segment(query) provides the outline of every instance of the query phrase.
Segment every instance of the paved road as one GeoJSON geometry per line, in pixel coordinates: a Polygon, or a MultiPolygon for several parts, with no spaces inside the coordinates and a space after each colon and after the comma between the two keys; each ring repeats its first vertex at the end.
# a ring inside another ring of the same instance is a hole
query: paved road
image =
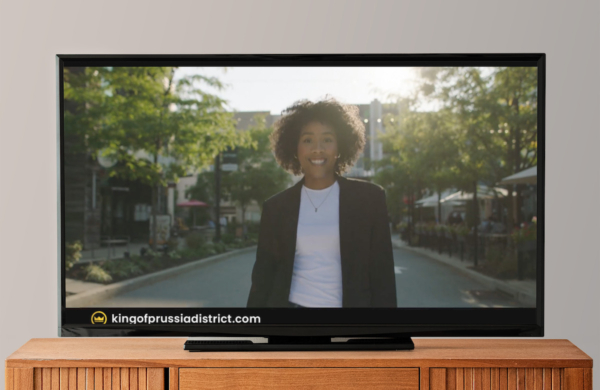
{"type": "Polygon", "coordinates": [[[451,266],[441,263],[426,256],[404,249],[394,249],[396,274],[397,302],[399,307],[447,307],[457,308],[490,307],[521,307],[520,303],[511,297],[500,292],[490,291],[487,287],[465,275],[451,266]]]}
{"type": "MultiPolygon", "coordinates": [[[[103,307],[245,307],[250,287],[250,277],[255,257],[255,252],[249,252],[232,258],[208,264],[189,273],[129,292],[105,301],[96,306],[103,307]]],[[[399,307],[519,307],[519,303],[511,298],[500,293],[487,290],[484,286],[451,267],[419,254],[403,249],[394,249],[396,280],[399,307]]]]}

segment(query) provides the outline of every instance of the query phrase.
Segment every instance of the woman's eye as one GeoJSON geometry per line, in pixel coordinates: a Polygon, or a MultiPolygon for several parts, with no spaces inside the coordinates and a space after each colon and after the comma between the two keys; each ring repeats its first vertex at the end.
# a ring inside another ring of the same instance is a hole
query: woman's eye
{"type": "Polygon", "coordinates": [[[307,138],[303,141],[306,143],[308,143],[312,141],[308,138],[307,138]]]}
{"type": "Polygon", "coordinates": [[[330,138],[328,138],[324,141],[328,142],[332,142],[333,140],[330,138]]]}

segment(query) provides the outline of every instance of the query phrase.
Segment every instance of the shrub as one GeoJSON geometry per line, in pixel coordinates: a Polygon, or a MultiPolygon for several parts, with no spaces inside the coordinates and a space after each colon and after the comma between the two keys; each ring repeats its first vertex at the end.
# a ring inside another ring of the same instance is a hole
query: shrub
{"type": "Polygon", "coordinates": [[[226,245],[228,249],[238,249],[244,247],[245,245],[244,241],[240,239],[236,238],[230,243],[229,243],[226,245]]]}
{"type": "Polygon", "coordinates": [[[510,279],[514,279],[517,277],[518,269],[518,262],[516,256],[511,255],[498,253],[489,257],[489,262],[484,265],[490,275],[500,279],[505,280],[510,279]]]}
{"type": "Polygon", "coordinates": [[[181,258],[181,255],[176,251],[171,251],[170,253],[169,251],[167,255],[170,260],[177,260],[181,258]]]}
{"type": "Polygon", "coordinates": [[[162,257],[162,253],[158,251],[155,251],[149,248],[145,255],[147,257],[152,259],[156,259],[162,257]]]}
{"type": "MultiPolygon", "coordinates": [[[[206,252],[206,256],[211,256],[221,252],[219,252],[217,251],[216,244],[212,242],[207,242],[204,247],[204,249],[206,252]]],[[[223,245],[222,242],[221,245],[223,245]]]]}
{"type": "Polygon", "coordinates": [[[168,240],[166,244],[167,250],[167,252],[171,252],[176,251],[179,247],[179,243],[178,239],[173,237],[168,240]]]}
{"type": "Polygon", "coordinates": [[[491,246],[486,251],[486,256],[485,260],[478,268],[485,274],[501,280],[515,279],[517,277],[518,265],[517,259],[513,252],[497,246],[491,246]]]}
{"type": "Polygon", "coordinates": [[[251,221],[253,222],[247,222],[247,231],[248,235],[252,235],[253,234],[258,235],[260,227],[260,223],[259,222],[255,222],[251,221]]]}
{"type": "Polygon", "coordinates": [[[143,272],[139,265],[138,265],[136,261],[128,260],[116,260],[109,263],[109,266],[105,266],[107,272],[115,277],[119,279],[123,279],[139,275],[141,275],[143,272]]]}
{"type": "Polygon", "coordinates": [[[178,252],[182,257],[190,259],[199,259],[207,256],[207,249],[204,247],[199,249],[185,248],[178,252]]]}
{"type": "Polygon", "coordinates": [[[108,283],[112,281],[112,276],[99,265],[95,264],[91,264],[86,267],[86,275],[85,280],[100,283],[108,283]]]}
{"type": "Polygon", "coordinates": [[[448,230],[446,226],[447,225],[437,224],[433,226],[433,230],[439,235],[441,234],[441,235],[445,234],[448,230]]]}
{"type": "Polygon", "coordinates": [[[219,242],[214,244],[214,248],[217,254],[218,253],[222,253],[227,251],[227,249],[226,245],[222,242],[219,242]]]}
{"type": "Polygon", "coordinates": [[[65,248],[65,268],[68,272],[79,260],[81,258],[82,244],[79,240],[71,243],[66,243],[65,248]]]}
{"type": "Polygon", "coordinates": [[[532,224],[522,224],[521,228],[514,229],[511,236],[514,241],[518,243],[528,241],[537,241],[537,224],[535,219],[532,224]]]}
{"type": "Polygon", "coordinates": [[[229,222],[227,226],[227,233],[234,235],[235,235],[236,230],[240,224],[235,221],[231,221],[233,222],[229,222]]]}
{"type": "Polygon", "coordinates": [[[455,227],[455,231],[457,236],[464,237],[468,236],[470,232],[469,228],[465,225],[464,224],[460,224],[455,227]]]}
{"type": "Polygon", "coordinates": [[[224,234],[222,234],[221,239],[223,243],[227,244],[231,244],[234,242],[235,238],[234,234],[226,233],[224,234]]]}
{"type": "Polygon", "coordinates": [[[187,247],[193,249],[197,249],[195,250],[202,248],[206,243],[206,241],[203,235],[199,232],[193,232],[189,234],[188,234],[185,239],[187,247]]]}
{"type": "Polygon", "coordinates": [[[244,243],[246,246],[255,245],[259,242],[258,241],[257,237],[249,237],[244,243]]]}

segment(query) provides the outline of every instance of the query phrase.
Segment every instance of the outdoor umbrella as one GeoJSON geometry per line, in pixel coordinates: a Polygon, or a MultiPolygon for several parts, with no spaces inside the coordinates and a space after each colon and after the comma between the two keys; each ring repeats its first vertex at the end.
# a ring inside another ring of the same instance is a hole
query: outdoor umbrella
{"type": "MultiPolygon", "coordinates": [[[[190,200],[183,202],[177,204],[178,207],[208,207],[208,204],[204,202],[198,200],[190,199],[190,200]]],[[[195,227],[195,213],[193,213],[193,224],[195,227]]]]}
{"type": "MultiPolygon", "coordinates": [[[[486,186],[477,186],[477,195],[478,199],[492,199],[496,197],[503,197],[508,195],[508,190],[501,188],[490,188],[486,186]]],[[[473,199],[473,193],[467,193],[462,191],[458,191],[446,197],[441,200],[442,203],[450,201],[467,201],[473,199]]]]}
{"type": "MultiPolygon", "coordinates": [[[[435,194],[421,199],[415,202],[416,207],[425,207],[423,208],[432,207],[437,207],[438,205],[438,194],[435,194]]],[[[453,193],[455,191],[449,190],[447,190],[441,193],[441,199],[443,199],[453,193]]]]}
{"type": "Polygon", "coordinates": [[[537,166],[535,166],[522,171],[502,179],[499,184],[502,185],[525,184],[537,184],[537,166]]]}

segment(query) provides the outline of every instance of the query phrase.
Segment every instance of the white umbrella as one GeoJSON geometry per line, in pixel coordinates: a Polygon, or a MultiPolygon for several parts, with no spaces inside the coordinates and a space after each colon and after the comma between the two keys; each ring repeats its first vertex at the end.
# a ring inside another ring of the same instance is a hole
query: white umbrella
{"type": "Polygon", "coordinates": [[[500,181],[499,185],[527,184],[537,184],[537,166],[535,166],[522,171],[512,175],[504,178],[500,181]]]}
{"type": "MultiPolygon", "coordinates": [[[[489,188],[485,186],[478,186],[477,195],[478,199],[493,199],[497,196],[498,197],[503,197],[508,195],[508,190],[501,188],[495,187],[493,188],[489,188]]],[[[442,199],[441,202],[444,203],[449,201],[462,202],[474,199],[473,198],[473,193],[467,193],[462,191],[458,191],[442,199]]]]}
{"type": "MultiPolygon", "coordinates": [[[[435,194],[428,197],[426,197],[415,202],[416,207],[437,207],[438,205],[438,194],[435,194]]],[[[441,199],[443,199],[448,196],[454,192],[454,190],[447,190],[441,193],[441,199]]]]}

